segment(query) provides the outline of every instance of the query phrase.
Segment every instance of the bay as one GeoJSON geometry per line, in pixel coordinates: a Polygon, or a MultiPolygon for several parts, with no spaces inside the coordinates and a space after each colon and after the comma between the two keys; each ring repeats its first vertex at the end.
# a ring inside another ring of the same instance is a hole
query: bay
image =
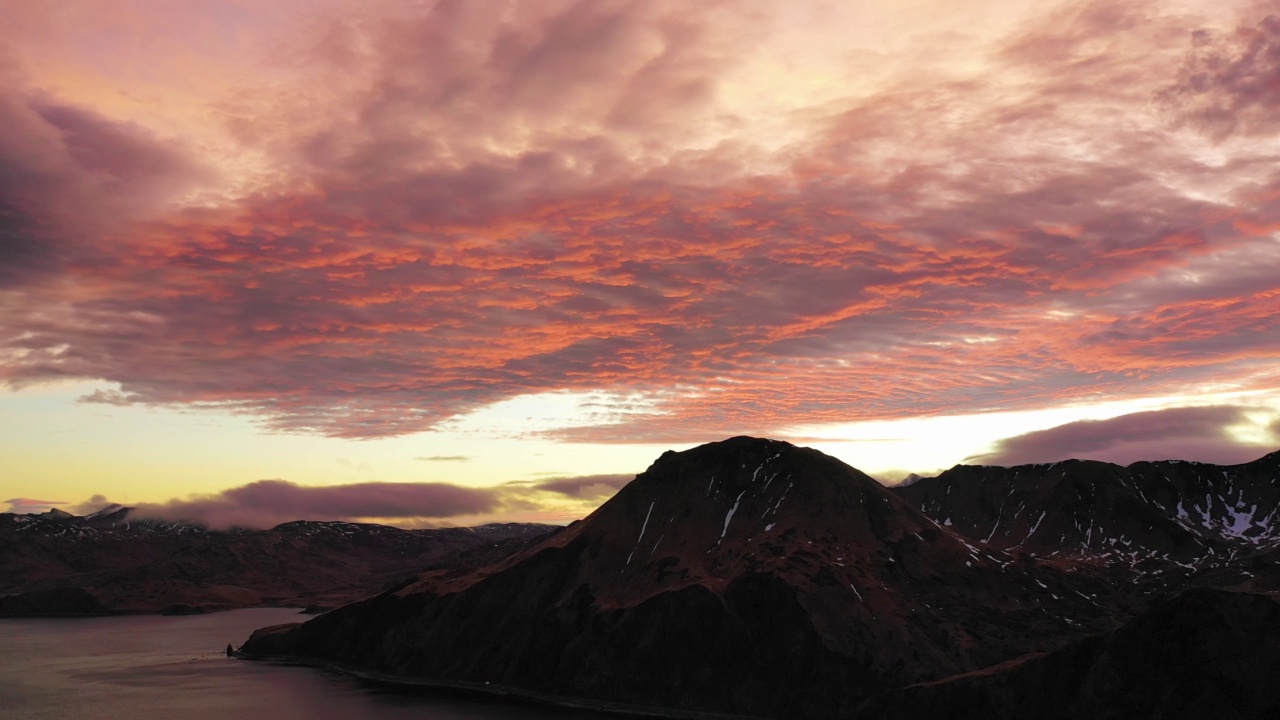
{"type": "Polygon", "coordinates": [[[224,655],[228,642],[237,646],[256,628],[306,619],[289,609],[251,609],[192,616],[126,616],[74,619],[0,619],[0,715],[7,720],[60,720],[73,717],[100,720],[167,718],[187,720],[403,720],[545,720],[556,718],[599,720],[610,716],[434,690],[408,692],[374,684],[338,673],[310,668],[230,659],[224,655]]]}

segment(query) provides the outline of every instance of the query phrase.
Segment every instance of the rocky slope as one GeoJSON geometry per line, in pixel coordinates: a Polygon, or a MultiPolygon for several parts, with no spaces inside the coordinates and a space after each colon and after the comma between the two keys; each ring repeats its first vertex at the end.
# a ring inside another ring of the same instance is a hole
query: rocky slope
{"type": "Polygon", "coordinates": [[[1247,590],[1272,588],[1280,579],[1274,563],[1262,561],[1280,547],[1280,453],[1273,453],[1248,464],[1226,466],[1174,461],[1136,463],[1127,467],[1098,462],[1073,460],[1060,463],[1011,467],[957,466],[939,475],[893,489],[899,496],[947,527],[1005,551],[1095,568],[1111,575],[1115,581],[1148,585],[1148,595],[1163,591],[1172,583],[1229,586],[1247,590]]]}
{"type": "Polygon", "coordinates": [[[1060,463],[1011,467],[957,466],[934,478],[924,478],[894,489],[900,496],[925,513],[961,533],[1004,549],[1017,549],[1038,554],[1060,554],[1136,559],[1162,556],[1189,562],[1280,544],[1280,455],[1279,451],[1247,464],[1227,466],[1175,461],[1136,463],[1127,467],[1098,462],[1073,460],[1060,463]]]}
{"type": "Polygon", "coordinates": [[[738,438],[665,455],[594,513],[511,557],[477,569],[440,569],[396,590],[348,606],[304,624],[258,631],[241,650],[252,657],[285,656],[329,662],[400,678],[421,678],[688,713],[708,712],[761,717],[847,717],[864,699],[890,688],[937,680],[1109,630],[1138,606],[1129,588],[1084,569],[992,548],[945,527],[859,471],[816,451],[769,440],[738,438]]]}
{"type": "Polygon", "coordinates": [[[429,567],[479,552],[499,556],[519,549],[526,540],[548,532],[552,526],[522,524],[410,531],[385,526],[336,522],[292,522],[267,530],[211,531],[195,525],[132,519],[127,508],[114,507],[83,518],[56,511],[35,515],[0,514],[0,614],[97,614],[113,612],[187,612],[263,605],[336,606],[382,590],[429,567]]]}

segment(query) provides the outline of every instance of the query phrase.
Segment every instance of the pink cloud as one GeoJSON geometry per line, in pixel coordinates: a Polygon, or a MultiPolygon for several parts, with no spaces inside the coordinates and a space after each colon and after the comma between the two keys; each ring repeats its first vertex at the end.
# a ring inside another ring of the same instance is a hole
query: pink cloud
{"type": "Polygon", "coordinates": [[[13,498],[3,501],[9,505],[7,512],[11,513],[22,514],[37,513],[46,511],[60,505],[66,505],[66,502],[56,501],[51,501],[18,497],[20,498],[13,498]]]}
{"type": "Polygon", "coordinates": [[[0,239],[20,278],[43,266],[55,281],[0,300],[0,378],[16,386],[66,378],[104,379],[121,388],[87,394],[85,402],[183,404],[251,413],[276,429],[373,438],[430,429],[461,413],[522,394],[565,389],[645,394],[656,408],[619,423],[557,432],[567,439],[650,442],[774,432],[786,426],[969,410],[1044,406],[1068,399],[1180,392],[1203,381],[1258,375],[1280,351],[1278,254],[1267,230],[1280,222],[1280,179],[1269,151],[1234,147],[1214,164],[1188,152],[1150,105],[1210,65],[1209,88],[1255,137],[1270,136],[1243,68],[1269,68],[1266,28],[1204,49],[1199,21],[1147,4],[1094,3],[1061,11],[998,43],[984,59],[994,69],[981,79],[927,74],[797,115],[797,138],[763,164],[724,101],[724,83],[761,29],[734,6],[651,3],[532,3],[493,8],[441,2],[418,14],[329,18],[295,47],[305,61],[297,93],[251,87],[217,107],[247,151],[271,157],[280,173],[279,186],[216,209],[151,212],[194,172],[184,155],[140,130],[79,107],[12,98],[1,151],[18,160],[20,182],[0,188],[23,202],[13,221],[0,214],[0,239]],[[48,231],[44,223],[85,198],[86,217],[108,216],[127,205],[128,232],[48,231]]]}
{"type": "Polygon", "coordinates": [[[26,79],[16,68],[4,66],[0,57],[0,163],[4,170],[0,175],[0,286],[25,285],[45,278],[70,262],[112,264],[118,260],[95,245],[96,238],[129,226],[132,221],[151,216],[207,174],[185,151],[133,124],[112,120],[89,108],[69,104],[27,86],[26,79]]]}
{"type": "Polygon", "coordinates": [[[1235,134],[1246,136],[1274,135],[1280,128],[1280,94],[1275,90],[1280,84],[1280,2],[1271,1],[1258,4],[1257,17],[1228,33],[1209,29],[1196,31],[1192,36],[1192,47],[1183,63],[1175,80],[1157,94],[1157,99],[1178,123],[1194,126],[1219,142],[1235,134]]]}

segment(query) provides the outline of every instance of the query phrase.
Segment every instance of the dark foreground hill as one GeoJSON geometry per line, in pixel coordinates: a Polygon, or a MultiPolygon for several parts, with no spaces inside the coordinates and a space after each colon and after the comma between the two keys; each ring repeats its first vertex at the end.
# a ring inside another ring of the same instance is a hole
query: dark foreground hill
{"type": "Polygon", "coordinates": [[[425,530],[406,530],[378,525],[337,522],[291,522],[269,530],[212,531],[195,525],[133,519],[127,508],[115,508],[83,517],[55,511],[38,515],[0,514],[0,615],[77,615],[122,612],[192,612],[264,605],[333,607],[380,591],[433,565],[457,562],[472,564],[514,552],[528,540],[551,530],[552,526],[516,524],[425,530]]]}
{"type": "Polygon", "coordinates": [[[499,562],[477,569],[448,569],[424,574],[414,583],[350,605],[303,624],[260,630],[241,649],[247,656],[311,660],[394,678],[436,681],[556,698],[688,714],[713,713],[760,717],[846,718],[865,701],[888,690],[950,677],[1110,631],[1142,606],[1131,586],[1115,583],[1091,568],[991,548],[935,521],[867,476],[817,451],[768,440],[736,438],[663,456],[592,515],[499,562]]]}
{"type": "Polygon", "coordinates": [[[957,720],[1075,720],[1079,718],[1126,720],[1148,718],[1166,720],[1239,720],[1280,718],[1280,603],[1272,596],[1196,588],[1159,603],[1112,632],[1077,641],[1052,652],[938,682],[910,686],[870,700],[855,714],[855,720],[910,720],[939,717],[957,720]]]}

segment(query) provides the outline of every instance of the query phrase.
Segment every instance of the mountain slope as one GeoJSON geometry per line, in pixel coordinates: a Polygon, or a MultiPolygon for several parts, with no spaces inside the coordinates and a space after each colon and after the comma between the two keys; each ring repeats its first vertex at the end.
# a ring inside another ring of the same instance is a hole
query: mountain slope
{"type": "Polygon", "coordinates": [[[937,682],[904,688],[867,701],[854,716],[859,720],[910,720],[929,717],[947,717],[959,720],[1018,720],[1032,717],[1047,720],[1072,720],[1076,718],[1190,720],[1213,717],[1226,720],[1280,717],[1280,686],[1274,681],[1280,674],[1280,602],[1271,596],[1197,588],[1154,606],[1114,631],[1082,640],[1050,653],[937,682]]]}
{"type": "Polygon", "coordinates": [[[545,534],[552,526],[508,525],[411,531],[376,525],[335,522],[293,522],[268,530],[211,531],[195,525],[132,519],[127,508],[113,507],[83,518],[59,512],[36,515],[0,514],[0,596],[10,596],[0,607],[0,613],[30,614],[44,607],[57,614],[182,611],[263,605],[337,605],[383,590],[390,584],[461,553],[499,546],[499,557],[520,548],[505,544],[545,534]],[[49,603],[39,598],[74,597],[76,602],[49,603]],[[85,594],[95,601],[80,601],[85,594]]]}
{"type": "Polygon", "coordinates": [[[1280,503],[1280,452],[1250,463],[1228,466],[1172,461],[1136,463],[1127,467],[1098,462],[1073,460],[1060,463],[1012,467],[957,466],[936,477],[922,479],[894,491],[918,509],[960,533],[1002,549],[1044,556],[1052,555],[1126,561],[1131,564],[1147,560],[1167,560],[1176,564],[1219,565],[1238,554],[1280,544],[1280,519],[1275,516],[1280,503]]]}
{"type": "Polygon", "coordinates": [[[395,676],[501,686],[515,690],[692,712],[717,712],[770,717],[837,717],[848,713],[865,697],[888,688],[952,675],[1113,626],[1112,609],[1125,600],[1114,588],[1085,574],[1060,572],[1049,563],[1012,559],[943,528],[865,475],[817,451],[768,440],[735,438],[664,456],[589,517],[556,533],[518,555],[479,570],[430,572],[411,585],[329,613],[304,625],[260,630],[241,649],[250,656],[289,656],[323,660],[395,676]]]}

